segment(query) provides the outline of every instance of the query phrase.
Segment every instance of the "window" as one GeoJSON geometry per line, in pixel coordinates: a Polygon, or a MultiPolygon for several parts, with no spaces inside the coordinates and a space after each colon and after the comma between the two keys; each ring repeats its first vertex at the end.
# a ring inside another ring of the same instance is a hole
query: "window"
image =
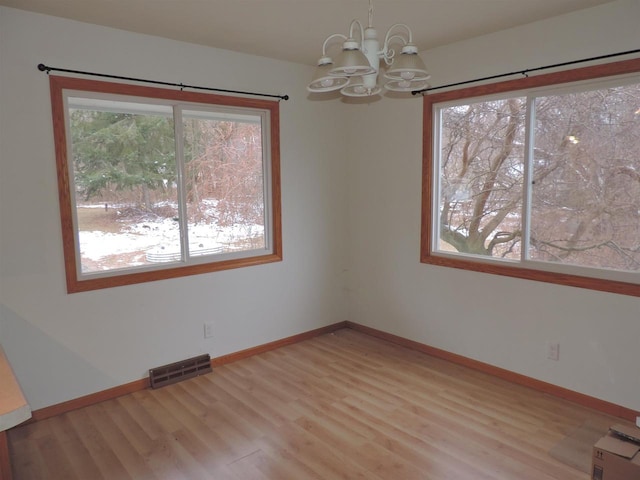
{"type": "Polygon", "coordinates": [[[277,102],[171,90],[64,77],[50,76],[67,290],[71,293],[254,265],[281,260],[280,182],[279,177],[279,122],[277,102]]]}
{"type": "Polygon", "coordinates": [[[640,296],[640,129],[640,59],[627,61],[429,95],[424,99],[424,144],[421,261],[426,263],[640,296]]]}

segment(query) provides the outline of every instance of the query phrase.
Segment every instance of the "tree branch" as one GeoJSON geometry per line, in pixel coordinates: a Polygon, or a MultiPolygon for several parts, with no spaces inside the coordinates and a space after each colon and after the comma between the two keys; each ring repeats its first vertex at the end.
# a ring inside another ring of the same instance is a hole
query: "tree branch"
{"type": "Polygon", "coordinates": [[[521,232],[522,231],[518,230],[513,232],[497,232],[489,244],[487,249],[490,255],[493,256],[493,250],[496,245],[510,242],[516,238],[521,237],[521,232]]]}

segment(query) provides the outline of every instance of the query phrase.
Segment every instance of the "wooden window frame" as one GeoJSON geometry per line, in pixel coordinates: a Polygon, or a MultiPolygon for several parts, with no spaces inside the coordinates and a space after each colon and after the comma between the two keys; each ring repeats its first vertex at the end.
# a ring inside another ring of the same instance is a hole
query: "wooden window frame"
{"type": "Polygon", "coordinates": [[[640,72],[640,58],[618,62],[598,65],[490,84],[485,84],[477,86],[427,95],[423,98],[423,146],[421,236],[420,257],[421,263],[544,282],[633,296],[640,296],[640,285],[635,283],[527,268],[512,264],[498,264],[494,262],[483,262],[482,257],[472,259],[434,253],[432,249],[433,208],[432,187],[435,175],[433,154],[434,142],[434,105],[442,102],[500,94],[510,92],[598,79],[640,72]]]}
{"type": "Polygon", "coordinates": [[[80,78],[50,75],[50,88],[54,138],[63,247],[67,292],[73,293],[154,281],[277,262],[282,260],[281,191],[280,178],[280,144],[279,105],[276,101],[212,94],[91,80],[80,78]],[[76,237],[73,211],[74,207],[70,187],[69,167],[64,94],[65,90],[93,93],[102,93],[201,104],[258,109],[268,111],[269,117],[270,147],[269,157],[270,175],[270,219],[268,215],[265,222],[270,223],[270,251],[265,254],[186,265],[174,265],[151,270],[131,271],[120,271],[109,275],[92,278],[79,278],[77,266],[76,237]]]}

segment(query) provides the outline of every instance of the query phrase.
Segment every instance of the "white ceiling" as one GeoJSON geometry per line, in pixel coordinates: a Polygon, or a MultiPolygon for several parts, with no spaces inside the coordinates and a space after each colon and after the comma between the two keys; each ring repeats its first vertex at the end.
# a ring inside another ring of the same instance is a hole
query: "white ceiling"
{"type": "MultiPolygon", "coordinates": [[[[366,26],[369,0],[0,0],[1,5],[147,34],[305,64],[314,65],[320,55],[323,41],[331,33],[347,33],[351,19],[358,19],[366,26]]],[[[613,0],[373,0],[373,25],[378,28],[380,37],[393,23],[407,23],[413,31],[415,44],[422,50],[609,2],[613,0]]]]}

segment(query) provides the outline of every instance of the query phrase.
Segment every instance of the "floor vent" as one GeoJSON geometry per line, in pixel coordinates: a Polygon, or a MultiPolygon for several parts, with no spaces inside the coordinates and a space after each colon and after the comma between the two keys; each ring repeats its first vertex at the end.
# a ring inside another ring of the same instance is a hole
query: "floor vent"
{"type": "Polygon", "coordinates": [[[150,386],[153,388],[157,388],[174,383],[203,374],[208,373],[212,371],[209,354],[202,355],[152,369],[149,370],[150,386]]]}

